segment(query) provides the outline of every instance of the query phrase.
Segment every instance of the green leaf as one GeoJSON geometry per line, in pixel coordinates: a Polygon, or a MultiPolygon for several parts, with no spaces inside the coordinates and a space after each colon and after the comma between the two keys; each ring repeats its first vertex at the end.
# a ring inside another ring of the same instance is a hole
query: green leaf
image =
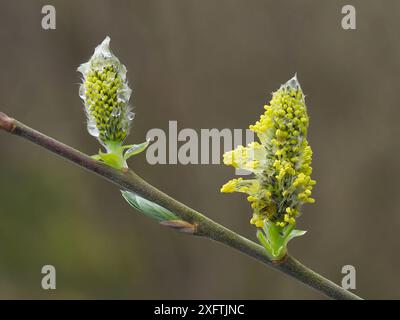
{"type": "Polygon", "coordinates": [[[99,155],[102,161],[108,165],[117,169],[121,169],[121,161],[117,154],[111,153],[104,153],[100,151],[99,150],[99,155]]]}
{"type": "Polygon", "coordinates": [[[143,198],[135,193],[127,191],[121,191],[122,195],[129,204],[149,217],[155,219],[159,221],[179,220],[181,219],[170,211],[159,205],[155,203],[143,198]]]}
{"type": "Polygon", "coordinates": [[[125,152],[124,157],[125,160],[129,159],[132,156],[138,154],[142,152],[146,149],[149,144],[150,140],[147,140],[147,141],[140,144],[135,144],[133,145],[125,152]]]}
{"type": "Polygon", "coordinates": [[[99,160],[97,161],[101,160],[101,156],[98,154],[94,154],[96,155],[92,155],[91,158],[95,160],[99,160]]]}
{"type": "Polygon", "coordinates": [[[271,248],[269,243],[264,234],[261,230],[258,230],[256,234],[259,241],[260,241],[261,245],[265,247],[268,253],[271,252],[271,248]]]}
{"type": "Polygon", "coordinates": [[[265,233],[265,234],[271,243],[277,244],[281,239],[280,233],[282,230],[282,228],[277,226],[275,223],[273,223],[266,221],[264,224],[263,229],[265,233]]]}
{"type": "Polygon", "coordinates": [[[305,234],[308,231],[298,230],[292,230],[285,239],[285,244],[286,244],[291,240],[296,237],[299,237],[305,234]]]}
{"type": "Polygon", "coordinates": [[[296,237],[304,235],[307,231],[294,230],[295,224],[290,224],[283,228],[278,226],[274,222],[265,221],[263,228],[263,231],[259,230],[257,232],[257,237],[266,250],[268,254],[272,260],[279,260],[283,259],[287,252],[287,245],[289,241],[296,237]]]}

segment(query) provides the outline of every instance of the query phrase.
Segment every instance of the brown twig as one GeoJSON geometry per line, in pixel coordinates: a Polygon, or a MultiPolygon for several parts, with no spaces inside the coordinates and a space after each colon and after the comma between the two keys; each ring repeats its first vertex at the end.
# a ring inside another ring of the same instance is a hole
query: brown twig
{"type": "Polygon", "coordinates": [[[135,193],[148,200],[152,201],[176,214],[182,220],[163,224],[178,230],[217,241],[233,248],[257,260],[298,280],[331,298],[351,300],[361,298],[311,270],[289,255],[280,261],[272,261],[263,247],[243,237],[210,219],[193,209],[179,202],[148,183],[132,171],[119,171],[97,161],[77,150],[39,132],[0,112],[0,128],[10,133],[23,137],[76,164],[108,180],[116,185],[121,189],[127,190],[135,193]]]}

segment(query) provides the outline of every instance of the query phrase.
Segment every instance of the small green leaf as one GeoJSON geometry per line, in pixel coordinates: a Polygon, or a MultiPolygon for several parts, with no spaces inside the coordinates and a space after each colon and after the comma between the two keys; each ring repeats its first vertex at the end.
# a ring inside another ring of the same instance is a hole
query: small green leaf
{"type": "Polygon", "coordinates": [[[265,247],[268,253],[270,253],[272,251],[269,243],[264,234],[261,230],[258,230],[256,234],[259,241],[260,241],[261,245],[265,247]]]}
{"type": "Polygon", "coordinates": [[[91,156],[91,158],[95,160],[100,161],[116,169],[120,169],[124,166],[123,165],[121,162],[121,158],[117,155],[113,153],[104,153],[100,150],[99,149],[99,153],[91,156]]]}
{"type": "Polygon", "coordinates": [[[98,154],[94,154],[96,155],[92,155],[91,158],[98,161],[101,160],[101,156],[98,154]]]}
{"type": "Polygon", "coordinates": [[[286,244],[291,240],[296,237],[299,237],[305,234],[308,231],[298,230],[292,230],[285,239],[285,242],[286,244]]]}
{"type": "Polygon", "coordinates": [[[279,226],[272,222],[264,221],[263,231],[259,230],[257,232],[257,237],[266,250],[268,254],[272,260],[280,260],[284,258],[287,252],[287,245],[290,240],[294,238],[305,234],[307,231],[294,230],[295,224],[290,224],[283,228],[279,226]]]}
{"type": "Polygon", "coordinates": [[[155,203],[145,199],[138,195],[132,192],[126,191],[121,191],[122,195],[129,204],[149,217],[160,221],[177,220],[181,219],[170,211],[159,205],[155,203]]]}
{"type": "Polygon", "coordinates": [[[138,154],[142,152],[146,149],[149,144],[150,140],[147,140],[147,141],[140,144],[137,144],[133,145],[125,152],[124,157],[125,160],[129,159],[132,156],[138,154]]]}
{"type": "Polygon", "coordinates": [[[117,154],[111,153],[104,153],[100,151],[99,150],[99,155],[102,161],[106,164],[112,167],[117,169],[121,169],[121,163],[120,159],[117,154]]]}

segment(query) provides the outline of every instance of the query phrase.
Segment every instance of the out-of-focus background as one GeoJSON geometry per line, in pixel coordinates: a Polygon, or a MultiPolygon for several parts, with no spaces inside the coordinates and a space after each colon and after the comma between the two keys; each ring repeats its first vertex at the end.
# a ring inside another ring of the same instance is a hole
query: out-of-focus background
{"type": "MultiPolygon", "coordinates": [[[[136,109],[136,119],[128,143],[142,142],[148,130],[156,127],[168,131],[168,121],[177,119],[179,129],[188,128],[245,128],[259,117],[272,92],[296,72],[306,94],[311,121],[309,139],[314,151],[315,205],[305,205],[298,227],[308,231],[307,235],[290,243],[290,252],[307,265],[340,284],[342,266],[352,264],[357,270],[356,292],[366,298],[400,298],[399,282],[400,256],[399,151],[399,84],[400,78],[399,1],[350,1],[357,11],[357,30],[343,30],[341,8],[349,1],[246,1],[242,0],[172,1],[42,1],[2,0],[0,6],[0,73],[1,111],[88,154],[95,154],[100,146],[86,131],[84,114],[78,92],[80,77],[75,68],[90,57],[96,45],[109,34],[112,48],[128,69],[128,77],[134,90],[132,102],[136,109]],[[46,3],[56,7],[56,30],[43,30],[41,9],[46,3]]],[[[123,200],[115,186],[19,138],[0,133],[0,298],[126,298],[321,299],[321,295],[299,283],[231,249],[209,241],[183,235],[164,228],[140,215],[123,200]],[[41,268],[49,263],[57,269],[57,290],[46,291],[41,288],[41,268]]],[[[255,228],[248,223],[252,210],[242,194],[220,194],[219,187],[234,175],[233,169],[222,165],[149,165],[143,153],[130,161],[131,167],[155,186],[239,233],[255,240],[255,228]]]]}

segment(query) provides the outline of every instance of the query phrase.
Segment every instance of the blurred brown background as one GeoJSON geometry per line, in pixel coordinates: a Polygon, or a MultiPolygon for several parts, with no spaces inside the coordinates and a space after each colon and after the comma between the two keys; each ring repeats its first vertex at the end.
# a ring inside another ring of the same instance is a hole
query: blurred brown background
{"type": "MultiPolygon", "coordinates": [[[[399,99],[400,43],[398,38],[400,1],[350,1],[357,8],[357,31],[346,31],[341,28],[341,7],[349,1],[182,1],[42,1],[2,0],[0,6],[1,111],[89,154],[97,153],[98,145],[86,132],[84,114],[78,92],[79,77],[76,67],[89,58],[97,44],[110,34],[112,48],[129,70],[128,76],[134,91],[132,102],[138,114],[128,143],[142,142],[148,130],[154,128],[168,129],[168,120],[177,120],[180,128],[245,128],[258,118],[271,93],[296,72],[305,91],[311,122],[309,138],[314,151],[315,205],[305,205],[298,227],[309,231],[306,236],[290,243],[290,252],[306,264],[339,284],[342,278],[341,267],[347,264],[355,265],[357,272],[357,293],[366,298],[400,298],[399,281],[400,262],[398,233],[400,229],[399,178],[399,99]],[[41,28],[41,7],[46,4],[53,4],[57,11],[57,30],[46,31],[41,28]]],[[[172,232],[136,213],[121,197],[115,186],[21,139],[0,132],[0,298],[161,298],[320,299],[321,295],[282,274],[275,272],[229,248],[204,240],[172,232]],[[57,272],[57,290],[41,290],[41,267],[46,264],[55,265],[57,272]]],[[[241,194],[219,194],[219,187],[234,175],[233,169],[220,165],[148,165],[143,154],[131,160],[131,167],[159,188],[245,236],[255,239],[255,230],[249,223],[250,207],[241,194]]]]}

